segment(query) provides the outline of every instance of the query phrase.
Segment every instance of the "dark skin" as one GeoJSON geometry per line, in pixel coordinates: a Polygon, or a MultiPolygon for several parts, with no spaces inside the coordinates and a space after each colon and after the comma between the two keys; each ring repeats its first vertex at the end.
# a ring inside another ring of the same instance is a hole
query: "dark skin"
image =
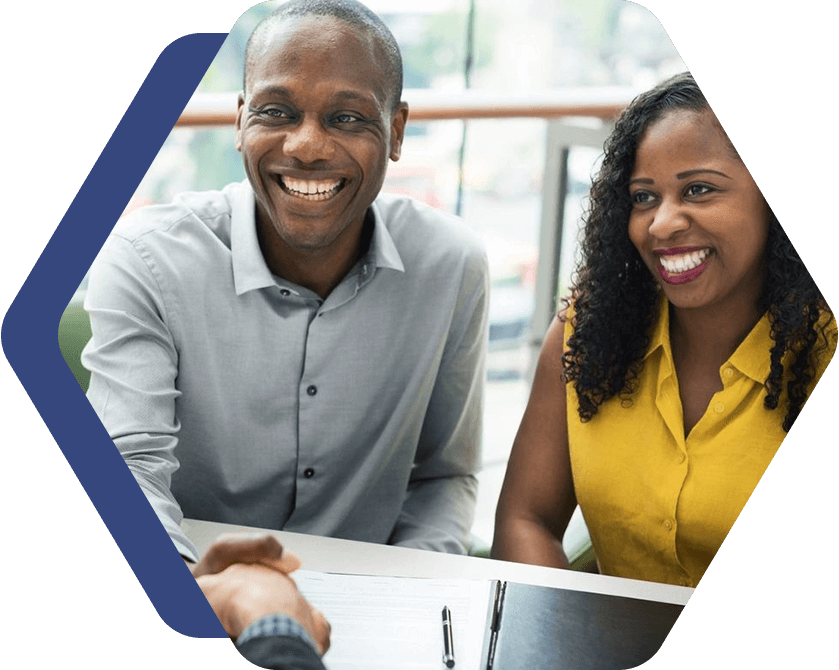
{"type": "Polygon", "coordinates": [[[699,315],[689,313],[673,319],[671,326],[671,344],[682,403],[685,437],[705,414],[714,395],[724,388],[718,371],[759,319],[732,319],[724,329],[714,320],[704,319],[699,315]]]}

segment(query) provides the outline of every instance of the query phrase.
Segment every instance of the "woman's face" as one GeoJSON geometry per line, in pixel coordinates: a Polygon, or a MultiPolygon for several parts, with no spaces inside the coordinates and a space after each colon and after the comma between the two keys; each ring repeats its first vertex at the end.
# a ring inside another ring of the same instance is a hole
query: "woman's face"
{"type": "Polygon", "coordinates": [[[676,110],[667,114],[647,128],[639,143],[629,185],[632,202],[629,224],[629,237],[673,305],[682,308],[723,307],[753,310],[762,289],[765,267],[764,257],[770,212],[754,180],[725,137],[713,113],[676,110]]]}

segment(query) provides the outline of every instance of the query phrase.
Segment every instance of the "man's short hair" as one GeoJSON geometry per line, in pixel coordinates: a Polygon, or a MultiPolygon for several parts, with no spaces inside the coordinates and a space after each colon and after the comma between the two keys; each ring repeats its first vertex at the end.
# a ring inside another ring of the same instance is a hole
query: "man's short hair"
{"type": "Polygon", "coordinates": [[[281,23],[283,19],[311,16],[324,16],[336,18],[370,34],[384,57],[381,63],[386,79],[385,83],[393,109],[401,102],[403,82],[403,68],[400,50],[396,41],[391,32],[380,18],[368,8],[355,0],[290,0],[277,8],[257,25],[249,37],[245,51],[243,79],[243,90],[247,92],[247,77],[252,61],[252,52],[262,45],[272,30],[281,23]]]}

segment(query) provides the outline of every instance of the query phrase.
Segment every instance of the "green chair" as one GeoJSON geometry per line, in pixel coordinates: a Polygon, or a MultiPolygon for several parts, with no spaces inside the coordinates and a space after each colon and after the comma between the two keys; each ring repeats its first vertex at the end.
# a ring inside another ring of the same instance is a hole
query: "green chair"
{"type": "Polygon", "coordinates": [[[61,352],[67,364],[83,391],[87,390],[91,373],[81,365],[81,354],[82,350],[91,337],[91,330],[88,316],[83,307],[83,302],[86,289],[86,280],[74,295],[60,319],[58,331],[58,341],[61,352]]]}

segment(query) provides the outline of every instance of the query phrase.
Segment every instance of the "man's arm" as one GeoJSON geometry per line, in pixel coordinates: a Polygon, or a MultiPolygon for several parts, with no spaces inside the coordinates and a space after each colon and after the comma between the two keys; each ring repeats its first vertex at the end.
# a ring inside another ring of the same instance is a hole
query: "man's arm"
{"type": "Polygon", "coordinates": [[[169,315],[155,275],[129,240],[111,234],[92,267],[84,306],[90,317],[92,336],[82,355],[82,363],[92,372],[87,397],[179,551],[186,558],[195,562],[199,557],[193,545],[180,530],[181,510],[170,491],[171,475],[179,466],[174,454],[179,426],[175,410],[178,355],[168,322],[169,315]]]}
{"type": "Polygon", "coordinates": [[[269,534],[230,534],[218,538],[207,551],[194,571],[198,583],[229,636],[234,640],[241,654],[257,666],[279,670],[324,670],[319,657],[329,648],[330,627],[323,615],[302,597],[288,574],[300,567],[300,559],[285,549],[275,537],[269,534]]]}
{"type": "Polygon", "coordinates": [[[389,540],[390,544],[454,553],[467,553],[478,487],[476,476],[481,466],[482,415],[488,328],[488,305],[489,277],[486,256],[482,253],[476,255],[466,267],[452,324],[424,421],[406,498],[396,526],[389,540]]]}

